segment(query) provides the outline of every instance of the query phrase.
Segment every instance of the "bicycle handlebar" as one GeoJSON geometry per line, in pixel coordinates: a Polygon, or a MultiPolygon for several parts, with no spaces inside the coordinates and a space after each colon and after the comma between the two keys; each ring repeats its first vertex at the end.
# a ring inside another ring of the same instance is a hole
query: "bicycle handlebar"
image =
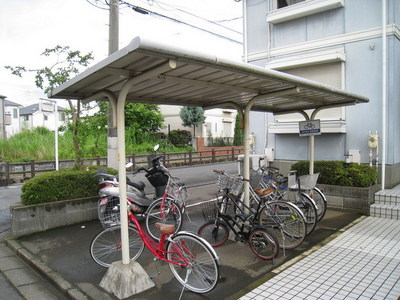
{"type": "Polygon", "coordinates": [[[214,169],[213,172],[219,174],[225,174],[223,170],[218,170],[214,169]]]}

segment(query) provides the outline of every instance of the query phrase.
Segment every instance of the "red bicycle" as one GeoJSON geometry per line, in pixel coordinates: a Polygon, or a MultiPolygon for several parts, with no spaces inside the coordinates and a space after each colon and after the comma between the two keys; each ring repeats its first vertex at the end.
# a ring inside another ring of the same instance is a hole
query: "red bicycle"
{"type": "MultiPolygon", "coordinates": [[[[219,259],[216,253],[210,244],[202,238],[193,233],[182,231],[174,234],[175,226],[170,224],[165,224],[159,223],[156,225],[161,234],[160,240],[156,241],[143,231],[141,226],[135,215],[129,210],[128,215],[129,224],[128,228],[129,232],[129,248],[131,259],[135,260],[139,258],[145,247],[153,254],[156,259],[167,262],[173,275],[184,287],[196,293],[206,293],[212,290],[216,286],[219,276],[219,259]]],[[[122,260],[121,237],[121,228],[119,224],[119,198],[113,199],[104,198],[99,201],[99,210],[103,214],[99,217],[102,224],[107,224],[108,227],[95,236],[90,246],[90,254],[94,261],[100,265],[108,268],[113,262],[122,260]]]]}

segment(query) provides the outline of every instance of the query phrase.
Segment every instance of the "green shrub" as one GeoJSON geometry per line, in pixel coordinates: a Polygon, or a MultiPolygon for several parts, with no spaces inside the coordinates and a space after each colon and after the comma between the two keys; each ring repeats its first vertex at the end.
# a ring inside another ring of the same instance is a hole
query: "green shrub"
{"type": "Polygon", "coordinates": [[[190,131],[185,130],[181,130],[177,129],[179,130],[173,130],[169,132],[168,137],[169,141],[175,146],[189,146],[192,138],[190,131]]]}
{"type": "MultiPolygon", "coordinates": [[[[314,173],[320,173],[318,183],[324,184],[359,187],[367,187],[375,184],[377,179],[377,171],[373,168],[367,165],[357,164],[352,163],[350,164],[340,161],[314,161],[314,173]]],[[[309,161],[301,161],[294,164],[291,169],[297,171],[298,176],[309,174],[309,161]]]]}
{"type": "MultiPolygon", "coordinates": [[[[100,167],[96,166],[85,167],[85,170],[78,170],[74,168],[60,170],[45,173],[32,178],[23,185],[22,189],[21,200],[22,204],[27,205],[61,201],[65,200],[97,196],[98,192],[98,183],[94,176],[100,167]]],[[[117,174],[116,170],[109,168],[104,168],[111,174],[117,174]]]]}

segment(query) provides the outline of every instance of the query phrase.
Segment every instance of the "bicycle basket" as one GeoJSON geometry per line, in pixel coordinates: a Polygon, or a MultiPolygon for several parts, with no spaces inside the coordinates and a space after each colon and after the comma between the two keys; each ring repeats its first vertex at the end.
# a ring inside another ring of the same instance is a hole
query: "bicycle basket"
{"type": "Polygon", "coordinates": [[[189,194],[186,187],[179,181],[179,178],[175,177],[170,177],[167,184],[165,193],[177,203],[180,207],[184,207],[187,202],[187,201],[189,194]]]}
{"type": "Polygon", "coordinates": [[[103,198],[99,200],[98,209],[98,216],[103,228],[107,228],[120,225],[120,215],[119,198],[117,197],[111,197],[109,198],[103,198]]]}
{"type": "Polygon", "coordinates": [[[288,178],[288,185],[290,189],[299,189],[298,184],[299,181],[300,183],[300,190],[310,190],[314,188],[315,188],[319,175],[319,173],[315,173],[317,174],[312,174],[299,176],[298,181],[298,183],[296,179],[296,175],[289,175],[288,178]]]}
{"type": "Polygon", "coordinates": [[[219,190],[221,190],[228,189],[230,193],[231,193],[236,196],[238,196],[242,193],[243,187],[243,181],[241,177],[237,176],[230,176],[226,174],[219,174],[218,184],[219,190]]]}
{"type": "Polygon", "coordinates": [[[202,213],[204,218],[206,222],[216,219],[218,212],[218,208],[217,204],[213,201],[211,202],[205,202],[201,203],[202,213]]]}
{"type": "Polygon", "coordinates": [[[254,170],[250,170],[250,184],[253,189],[254,189],[260,186],[262,178],[262,174],[254,170]]]}

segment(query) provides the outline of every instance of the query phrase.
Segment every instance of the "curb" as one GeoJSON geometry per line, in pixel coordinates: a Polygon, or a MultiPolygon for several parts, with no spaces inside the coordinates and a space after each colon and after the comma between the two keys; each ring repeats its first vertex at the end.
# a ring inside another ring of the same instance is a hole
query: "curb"
{"type": "Polygon", "coordinates": [[[89,300],[92,298],[87,295],[79,288],[73,284],[68,281],[59,274],[46,265],[42,260],[30,252],[17,241],[11,238],[4,238],[7,247],[13,251],[17,256],[21,258],[31,267],[55,286],[59,290],[73,300],[89,300]]]}

